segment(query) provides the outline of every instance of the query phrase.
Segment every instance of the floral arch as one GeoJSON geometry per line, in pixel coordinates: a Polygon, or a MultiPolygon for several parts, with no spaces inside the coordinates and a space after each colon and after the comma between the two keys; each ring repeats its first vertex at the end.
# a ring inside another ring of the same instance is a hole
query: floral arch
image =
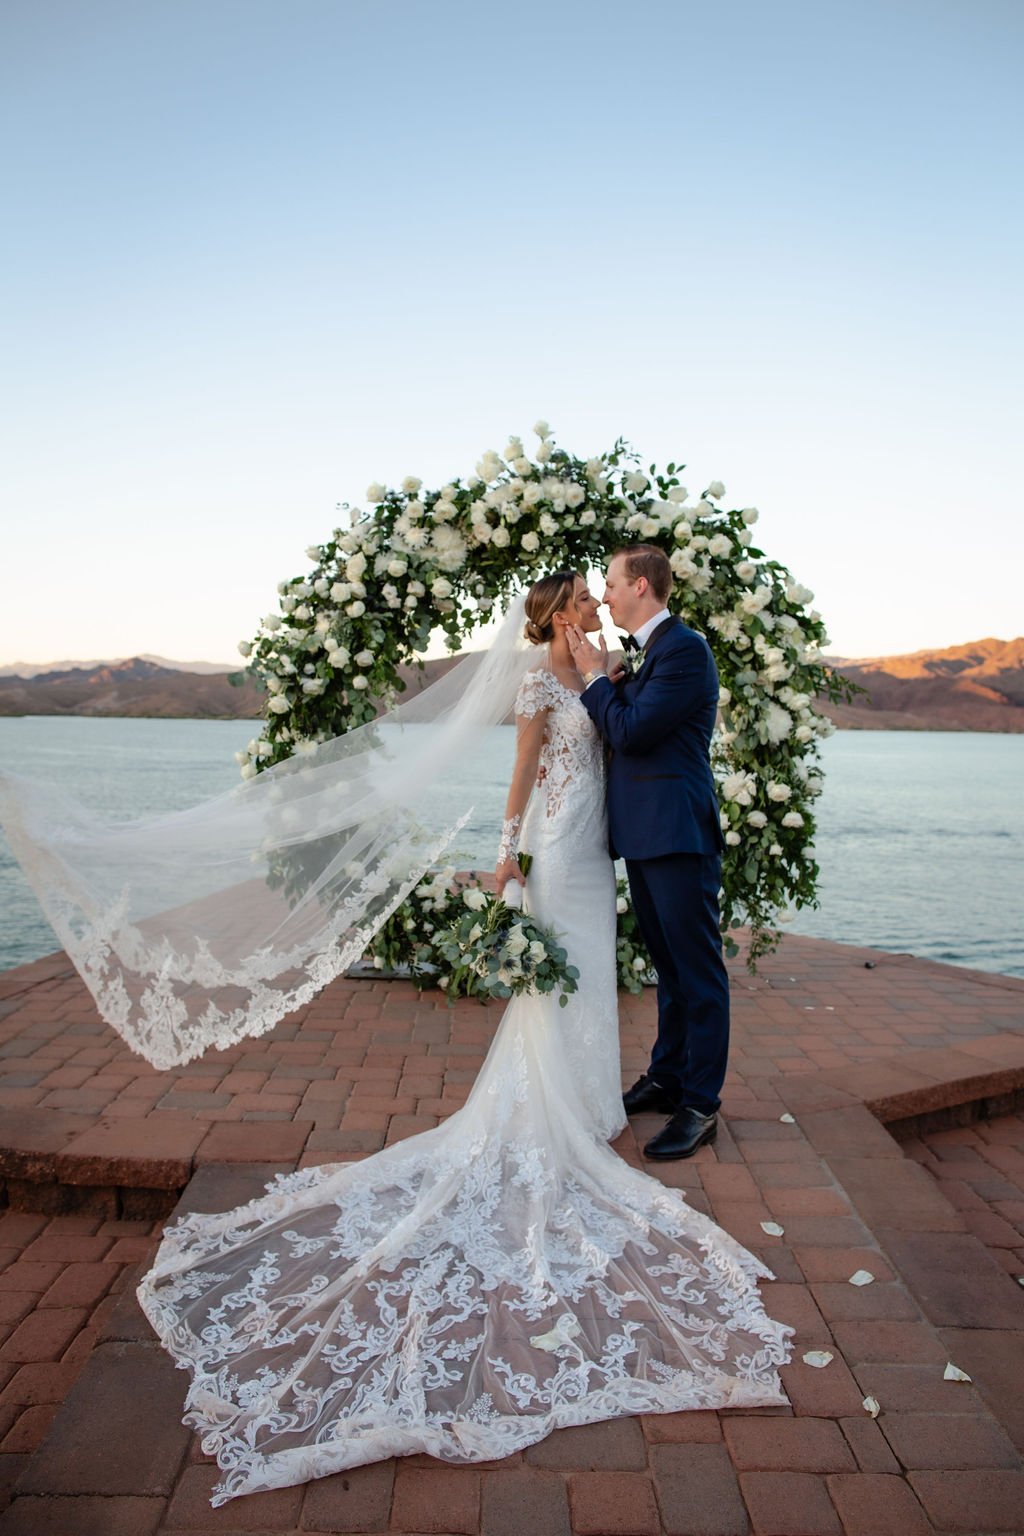
{"type": "MultiPolygon", "coordinates": [[[[502,455],[488,450],[470,475],[430,492],[413,476],[396,488],[370,485],[366,510],[344,506],[350,524],[306,552],[313,569],[279,584],[279,612],[266,616],[255,639],[238,647],[268,695],[263,733],[239,756],[244,777],[370,720],[402,690],[402,665],[418,661],[438,627],[452,652],[519,586],[553,569],[600,565],[616,547],[633,539],[659,544],[669,555],[676,582],[670,606],[707,637],[721,681],[721,717],[713,752],[725,838],[722,915],[729,950],[737,948],[728,931],[749,923],[751,964],[777,942],[775,923],[791,909],[816,904],[815,801],[822,788],[818,744],[834,727],[814,706],[815,697],[844,698],[848,686],[823,663],[824,623],[809,605],[814,595],[756,546],[756,508],[725,509],[723,485],[715,480],[694,498],[679,481],[684,465],[643,468],[635,451],[621,439],[605,454],[581,460],[556,446],[547,422],[537,422],[533,457],[514,436],[502,455]]],[[[424,963],[443,918],[447,887],[435,877],[398,910],[377,947],[378,960],[424,963]]],[[[622,913],[620,975],[643,966],[629,910],[622,913]]]]}

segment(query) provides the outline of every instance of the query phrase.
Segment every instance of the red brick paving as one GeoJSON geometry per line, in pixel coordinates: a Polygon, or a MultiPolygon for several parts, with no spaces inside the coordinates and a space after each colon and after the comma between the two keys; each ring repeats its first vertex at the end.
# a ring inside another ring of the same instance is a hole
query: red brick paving
{"type": "Polygon", "coordinates": [[[152,1222],[103,1221],[100,1217],[67,1216],[52,1218],[27,1213],[0,1211],[0,1382],[0,1509],[6,1504],[8,1490],[44,1437],[53,1418],[86,1363],[98,1333],[133,1274],[141,1254],[155,1246],[152,1222]],[[16,1298],[17,1306],[2,1306],[16,1298]]]}
{"type": "MultiPolygon", "coordinates": [[[[340,981],[268,1036],[162,1075],[132,1057],[101,1024],[62,956],[0,976],[0,1173],[12,1208],[0,1217],[0,1471],[16,1487],[1,1536],[41,1536],[42,1532],[185,1536],[186,1532],[356,1531],[481,1536],[800,1536],[1024,1532],[1024,1287],[1024,1115],[1024,983],[789,936],[755,981],[733,966],[734,1044],[721,1136],[691,1162],[650,1169],[759,1253],[779,1277],[763,1289],[768,1310],[798,1328],[795,1362],[784,1371],[791,1407],[767,1411],[656,1415],[563,1431],[505,1462],[460,1468],[412,1457],[209,1509],[216,1471],[178,1420],[185,1382],[155,1343],[125,1280],[153,1243],[152,1224],[188,1183],[185,1205],[216,1210],[252,1197],[277,1168],[357,1157],[433,1124],[464,1102],[500,1012],[416,994],[406,983],[340,981]],[[942,1379],[949,1358],[974,1378],[970,1384],[942,1379]],[[802,1362],[810,1348],[835,1355],[823,1371],[802,1362]],[[848,1283],[858,1268],[876,1276],[867,1287],[848,1283]],[[870,1393],[882,1406],[872,1421],[861,1402],[870,1393]],[[766,1219],[784,1227],[780,1238],[762,1232],[766,1219]]],[[[622,1002],[623,1072],[628,1082],[644,1067],[654,1017],[650,994],[622,1002]]],[[[660,1120],[644,1116],[617,1143],[630,1163],[660,1120]]]]}

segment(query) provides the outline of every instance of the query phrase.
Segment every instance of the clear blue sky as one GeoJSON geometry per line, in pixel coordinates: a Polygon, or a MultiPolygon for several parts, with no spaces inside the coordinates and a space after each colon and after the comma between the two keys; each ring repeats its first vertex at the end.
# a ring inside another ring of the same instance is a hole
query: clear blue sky
{"type": "Polygon", "coordinates": [[[1015,0],[759,0],[487,5],[449,0],[7,0],[0,15],[0,119],[4,221],[0,487],[5,573],[0,662],[150,653],[225,661],[335,521],[334,503],[411,472],[439,484],[544,415],[570,450],[590,455],[625,433],[649,459],[686,459],[691,489],[721,477],[730,504],[760,506],[764,546],[815,591],[838,653],[863,656],[1021,633],[1022,335],[1022,90],[1024,10],[1015,0]]]}

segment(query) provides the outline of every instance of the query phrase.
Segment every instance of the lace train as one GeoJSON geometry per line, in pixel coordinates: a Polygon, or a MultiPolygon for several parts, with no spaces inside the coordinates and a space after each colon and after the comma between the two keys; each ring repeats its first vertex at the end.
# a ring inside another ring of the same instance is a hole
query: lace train
{"type": "Polygon", "coordinates": [[[675,1192],[631,1168],[592,1135],[567,1083],[548,1007],[527,997],[513,1002],[466,1107],[441,1126],[357,1164],[310,1169],[279,1178],[258,1201],[223,1215],[191,1215],[167,1232],[156,1263],[138,1290],[141,1304],[165,1346],[194,1376],[184,1415],[225,1473],[212,1502],[310,1479],[390,1456],[422,1451],[454,1463],[503,1457],[564,1426],[640,1412],[784,1404],[778,1373],[791,1329],[766,1317],[754,1282],[771,1272],[675,1192]]]}
{"type": "Polygon", "coordinates": [[[709,1219],[687,1207],[681,1195],[624,1163],[604,1143],[623,1126],[615,978],[615,881],[606,849],[602,749],[580,700],[548,672],[524,680],[516,713],[546,712],[543,782],[525,817],[522,845],[534,855],[526,888],[529,908],[557,928],[580,973],[579,989],[563,1010],[553,998],[521,997],[509,1004],[468,1102],[444,1124],[358,1163],[309,1169],[276,1180],[264,1196],[233,1212],[189,1216],[166,1232],[155,1263],[139,1288],[140,1302],[166,1348],[193,1376],[185,1414],[223,1470],[214,1505],[243,1493],[293,1484],[390,1456],[421,1451],[454,1463],[499,1458],[545,1437],[554,1428],[640,1412],[785,1404],[777,1369],[788,1357],[789,1328],[766,1317],[755,1282],[771,1272],[709,1219]]]}

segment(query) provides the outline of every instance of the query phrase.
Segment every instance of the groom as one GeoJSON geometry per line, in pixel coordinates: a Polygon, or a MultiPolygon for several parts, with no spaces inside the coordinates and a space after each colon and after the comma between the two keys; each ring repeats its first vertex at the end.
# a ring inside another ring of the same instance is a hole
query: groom
{"type": "Polygon", "coordinates": [[[669,559],[658,547],[640,544],[616,552],[606,571],[604,600],[616,625],[629,632],[626,670],[609,674],[609,658],[603,639],[598,650],[578,627],[569,630],[570,648],[586,685],[581,700],[608,746],[608,816],[612,856],[625,858],[633,904],[640,930],[658,973],[658,1032],[648,1072],[624,1095],[625,1112],[664,1111],[672,1117],[644,1149],[645,1157],[664,1160],[688,1157],[716,1137],[719,1096],[726,1070],[729,1032],[729,985],[722,955],[718,900],[723,842],[709,752],[720,688],[713,658],[704,638],[668,612],[667,601],[674,582],[669,559]]]}

